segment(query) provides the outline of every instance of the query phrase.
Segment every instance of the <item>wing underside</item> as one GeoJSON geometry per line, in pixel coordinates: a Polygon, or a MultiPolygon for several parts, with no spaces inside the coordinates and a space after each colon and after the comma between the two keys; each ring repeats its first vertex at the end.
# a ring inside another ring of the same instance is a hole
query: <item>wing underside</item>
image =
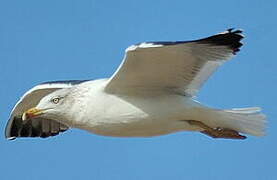
{"type": "Polygon", "coordinates": [[[143,43],[131,46],[126,49],[125,57],[120,66],[110,79],[105,89],[108,93],[129,93],[136,92],[140,90],[155,90],[168,91],[188,96],[195,96],[200,88],[212,73],[223,63],[238,52],[242,44],[240,41],[243,37],[240,30],[233,31],[231,28],[228,31],[206,38],[193,41],[160,42],[143,43]]]}
{"type": "Polygon", "coordinates": [[[12,121],[11,121],[9,137],[7,137],[11,140],[14,139],[18,137],[38,137],[45,138],[57,135],[62,132],[67,131],[68,127],[58,122],[51,120],[47,119],[37,118],[29,120],[25,123],[26,122],[23,122],[21,117],[14,117],[12,121]]]}

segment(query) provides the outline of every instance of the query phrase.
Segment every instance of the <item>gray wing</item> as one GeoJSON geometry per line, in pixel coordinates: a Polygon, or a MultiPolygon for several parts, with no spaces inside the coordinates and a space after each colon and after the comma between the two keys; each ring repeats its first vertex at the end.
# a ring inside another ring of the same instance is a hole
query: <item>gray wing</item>
{"type": "Polygon", "coordinates": [[[59,89],[65,88],[69,88],[77,84],[79,84],[85,81],[75,80],[68,81],[60,81],[46,82],[38,85],[34,87],[25,93],[16,104],[11,112],[9,120],[6,126],[5,133],[5,137],[8,139],[14,139],[18,137],[43,137],[43,138],[57,135],[58,134],[67,130],[69,128],[63,124],[56,121],[42,118],[36,118],[32,119],[25,123],[23,123],[22,118],[22,114],[27,110],[37,105],[42,98],[47,95],[59,89]]]}
{"type": "Polygon", "coordinates": [[[219,34],[202,39],[193,41],[161,42],[155,42],[143,43],[127,48],[124,59],[118,69],[110,79],[105,89],[106,92],[115,93],[136,93],[139,91],[147,90],[172,92],[189,96],[195,96],[202,85],[215,70],[222,64],[236,53],[242,45],[240,41],[243,37],[240,30],[233,31],[231,28],[229,30],[219,34]]]}

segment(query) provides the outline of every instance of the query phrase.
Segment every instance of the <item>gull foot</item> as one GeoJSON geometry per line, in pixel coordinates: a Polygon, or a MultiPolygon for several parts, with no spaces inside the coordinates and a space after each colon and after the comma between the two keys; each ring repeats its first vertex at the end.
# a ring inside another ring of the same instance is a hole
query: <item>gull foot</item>
{"type": "Polygon", "coordinates": [[[198,126],[204,129],[203,131],[199,131],[202,133],[214,138],[218,138],[235,139],[246,139],[246,136],[240,135],[239,132],[236,131],[231,129],[225,128],[216,127],[218,128],[212,128],[203,123],[199,121],[193,120],[187,120],[187,121],[189,124],[198,126]]]}

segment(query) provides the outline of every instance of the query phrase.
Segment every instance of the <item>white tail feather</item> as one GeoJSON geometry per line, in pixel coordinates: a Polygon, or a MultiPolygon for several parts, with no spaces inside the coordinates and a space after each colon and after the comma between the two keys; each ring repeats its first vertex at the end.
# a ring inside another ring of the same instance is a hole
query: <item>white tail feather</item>
{"type": "Polygon", "coordinates": [[[249,108],[239,108],[227,110],[216,110],[219,117],[218,119],[224,127],[224,128],[228,128],[244,133],[256,136],[264,136],[265,134],[266,121],[266,117],[265,115],[261,113],[261,108],[257,107],[251,107],[249,108]]]}

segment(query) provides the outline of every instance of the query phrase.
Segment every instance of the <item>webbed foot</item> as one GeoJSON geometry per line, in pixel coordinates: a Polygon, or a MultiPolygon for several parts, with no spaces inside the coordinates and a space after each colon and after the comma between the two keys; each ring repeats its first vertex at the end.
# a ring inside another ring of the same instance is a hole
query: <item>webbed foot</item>
{"type": "Polygon", "coordinates": [[[199,131],[202,133],[214,138],[219,138],[236,139],[246,139],[246,136],[240,135],[239,132],[236,131],[231,129],[225,128],[216,127],[218,128],[212,128],[203,123],[199,121],[193,120],[187,120],[187,121],[189,124],[198,126],[204,129],[203,131],[199,131]]]}

